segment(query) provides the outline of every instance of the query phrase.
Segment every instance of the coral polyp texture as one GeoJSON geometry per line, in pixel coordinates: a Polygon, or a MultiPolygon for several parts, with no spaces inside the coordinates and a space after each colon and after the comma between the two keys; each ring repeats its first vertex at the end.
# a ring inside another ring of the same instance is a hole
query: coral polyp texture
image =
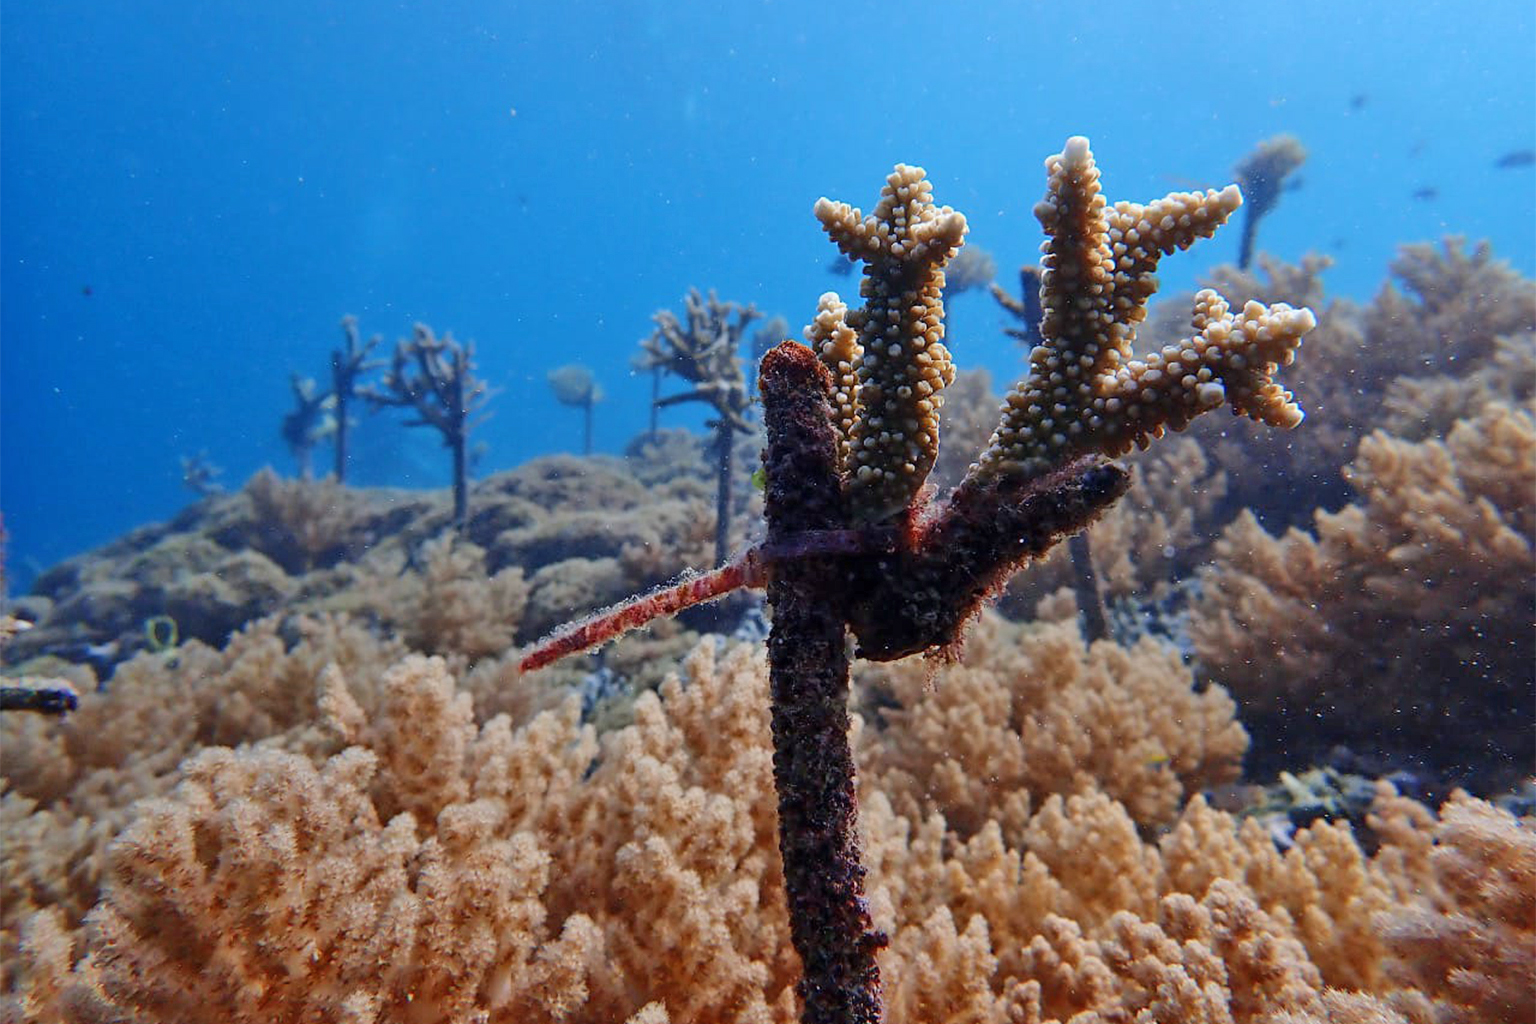
{"type": "Polygon", "coordinates": [[[850,507],[856,520],[873,523],[901,511],[915,497],[937,457],[942,389],[953,382],[955,372],[944,339],[944,267],[958,252],[968,228],[964,216],[948,207],[936,207],[923,168],[899,164],[888,178],[875,209],[866,217],[856,208],[822,197],[814,212],[831,238],[849,259],[866,263],[860,293],[866,301],[863,309],[846,315],[846,326],[856,333],[856,342],[839,330],[836,297],[825,304],[808,334],[834,375],[854,378],[834,394],[839,420],[850,423],[845,449],[850,507]]]}
{"type": "Polygon", "coordinates": [[[1155,271],[1161,258],[1211,236],[1243,202],[1237,187],[1171,195],[1147,205],[1125,202],[1109,207],[1098,184],[1100,176],[1085,138],[1075,137],[1047,163],[1049,193],[1034,210],[1048,238],[1043,248],[1041,343],[1030,352],[1030,372],[1007,397],[1002,423],[977,465],[982,474],[1007,470],[1036,477],[1083,453],[1118,456],[1170,430],[1182,430],[1197,414],[1223,406],[1275,427],[1290,429],[1300,423],[1303,412],[1272,376],[1279,365],[1290,364],[1302,337],[1317,324],[1310,310],[1248,302],[1236,316],[1213,290],[1196,295],[1191,338],[1138,359],[1132,357],[1137,325],[1146,318],[1146,303],[1156,289],[1155,271]]]}

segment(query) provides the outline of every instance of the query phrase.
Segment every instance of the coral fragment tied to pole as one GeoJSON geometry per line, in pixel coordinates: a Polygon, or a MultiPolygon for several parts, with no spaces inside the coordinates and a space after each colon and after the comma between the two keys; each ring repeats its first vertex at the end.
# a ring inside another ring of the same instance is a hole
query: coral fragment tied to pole
{"type": "Polygon", "coordinates": [[[1243,201],[1236,187],[1108,207],[1087,140],[1077,136],[1047,162],[1048,194],[1035,210],[1047,236],[1041,276],[1042,320],[1028,375],[1010,392],[991,442],[950,496],[933,503],[924,488],[937,451],[942,389],[955,378],[944,336],[945,266],[964,242],[965,216],[934,203],[922,169],[898,164],[869,217],[849,205],[820,199],[815,214],[847,258],[865,264],[859,311],[828,292],[805,335],[812,348],[785,341],[763,357],[759,386],[769,441],[764,456],[767,541],[720,569],[633,601],[556,634],[524,654],[526,670],[740,585],[766,585],[773,618],[769,647],[775,780],[778,791],[780,839],[794,943],[802,961],[803,1021],[874,1021],[880,1018],[880,982],[874,954],[884,943],[864,904],[847,706],[850,629],[864,658],[890,661],[915,653],[952,654],[979,608],[1024,564],[1090,524],[1128,489],[1129,474],[1109,460],[1221,405],[1283,429],[1298,425],[1302,411],[1272,378],[1316,323],[1310,311],[1249,303],[1235,316],[1213,291],[1197,295],[1192,338],[1133,359],[1133,339],[1156,283],[1153,273],[1161,257],[1211,235],[1243,201]]]}

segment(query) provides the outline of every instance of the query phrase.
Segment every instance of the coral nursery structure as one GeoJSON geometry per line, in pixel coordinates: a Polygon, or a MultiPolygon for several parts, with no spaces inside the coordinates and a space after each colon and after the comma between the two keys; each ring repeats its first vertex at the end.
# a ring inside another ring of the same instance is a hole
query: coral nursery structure
{"type": "Polygon", "coordinates": [[[686,325],[669,310],[658,311],[653,317],[657,328],[643,343],[636,367],[657,374],[670,373],[693,386],[687,391],[653,399],[653,413],[662,407],[697,401],[710,407],[714,414],[707,424],[712,428],[717,480],[715,565],[724,564],[730,550],[733,491],[734,435],[752,430],[746,417],[751,404],[739,352],[746,329],[760,314],[754,307],[719,300],[712,291],[706,298],[693,289],[686,298],[686,325]]]}
{"type": "MultiPolygon", "coordinates": [[[[948,207],[936,207],[922,169],[898,165],[871,214],[823,198],[815,214],[846,256],[864,262],[863,308],[854,312],[829,292],[806,334],[815,351],[787,342],[764,357],[759,388],[767,422],[767,542],[740,563],[715,575],[729,584],[765,576],[774,617],[769,650],[780,840],[793,939],[805,973],[799,987],[806,1021],[869,1021],[881,1016],[876,952],[887,940],[872,927],[865,901],[847,713],[849,675],[844,632],[851,627],[861,656],[880,660],[957,647],[966,624],[1021,564],[1087,524],[1125,492],[1126,474],[1104,461],[1224,404],[1275,427],[1294,427],[1302,414],[1272,377],[1315,323],[1310,311],[1249,303],[1237,318],[1213,292],[1197,296],[1193,338],[1137,361],[1130,357],[1159,258],[1211,234],[1242,202],[1236,188],[1107,208],[1086,138],[1074,138],[1048,164],[1048,196],[1035,210],[1046,232],[1042,342],[1031,354],[1031,373],[1010,393],[991,443],[944,504],[924,509],[921,490],[937,455],[941,391],[955,379],[944,337],[944,267],[964,242],[966,219],[948,207]]],[[[683,595],[715,596],[711,589],[690,581],[557,636],[522,662],[527,669],[642,621],[646,610],[671,611],[683,595]]]]}
{"type": "Polygon", "coordinates": [[[474,375],[474,343],[461,344],[448,333],[439,339],[427,325],[417,324],[410,340],[398,342],[382,384],[362,389],[361,394],[376,405],[407,408],[417,418],[408,421],[411,425],[432,426],[442,435],[444,445],[450,449],[455,521],[461,530],[467,525],[468,463],[468,434],[474,425],[470,418],[482,409],[490,395],[484,382],[474,375]]]}
{"type": "Polygon", "coordinates": [[[348,457],[348,440],[351,427],[350,410],[353,398],[362,396],[360,379],[364,373],[383,364],[369,358],[372,351],[382,341],[378,334],[363,342],[360,337],[356,318],[350,315],[342,318],[341,325],[344,336],[344,347],[332,350],[330,357],[332,393],[334,397],[334,476],[339,483],[345,480],[348,457]]]}

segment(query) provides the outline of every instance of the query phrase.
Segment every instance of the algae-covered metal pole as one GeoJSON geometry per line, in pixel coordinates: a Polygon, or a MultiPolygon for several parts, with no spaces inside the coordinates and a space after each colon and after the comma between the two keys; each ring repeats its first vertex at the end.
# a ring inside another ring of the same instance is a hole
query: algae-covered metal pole
{"type": "MultiPolygon", "coordinates": [[[[864,895],[853,756],[848,737],[849,658],[846,631],[846,573],[835,555],[818,555],[778,563],[769,576],[766,594],[774,616],[768,644],[775,782],[778,795],[779,838],[787,891],[792,940],[804,968],[799,986],[805,1022],[872,1022],[881,1019],[880,982],[875,953],[887,939],[873,928],[864,895]]],[[[769,546],[793,546],[795,538],[843,528],[845,521],[830,400],[831,377],[809,348],[787,341],[764,356],[759,385],[767,431],[765,507],[769,546]]]]}

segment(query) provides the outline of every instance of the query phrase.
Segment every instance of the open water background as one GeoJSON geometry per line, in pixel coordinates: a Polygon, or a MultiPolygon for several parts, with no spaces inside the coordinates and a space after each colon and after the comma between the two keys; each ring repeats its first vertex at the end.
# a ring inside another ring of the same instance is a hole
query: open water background
{"type": "MultiPolygon", "coordinates": [[[[1301,185],[1262,226],[1260,248],[1292,261],[1313,250],[1334,256],[1330,291],[1364,300],[1378,290],[1397,245],[1452,233],[1485,239],[1525,274],[1536,270],[1536,178],[1531,167],[1496,168],[1501,155],[1536,148],[1536,12],[1529,3],[949,3],[674,2],[420,3],[39,0],[0,7],[0,489],[13,591],[44,566],[185,505],[179,457],[203,450],[233,488],[264,464],[294,471],[277,429],[289,405],[290,372],[323,378],[345,313],[391,344],[419,321],[477,342],[481,375],[501,390],[481,431],[483,473],[580,445],[580,413],[556,404],[544,374],[573,360],[593,367],[608,397],[597,411],[596,448],[614,453],[646,425],[650,386],[628,366],[656,308],[676,308],[691,285],[785,316],[797,334],[823,290],[856,291],[857,280],[827,273],[835,253],[809,211],[822,194],[869,209],[896,161],[924,165],[941,201],[962,210],[1010,289],[1041,238],[1031,210],[1044,188],[1042,161],[1074,133],[1090,136],[1111,199],[1149,200],[1175,189],[1225,185],[1236,162],[1263,138],[1293,132],[1310,150],[1301,185]]],[[[441,486],[448,462],[430,432],[407,432],[369,416],[358,429],[355,483],[441,486]]],[[[1022,362],[990,297],[974,292],[952,302],[949,342],[961,367],[988,366],[1001,390],[1022,362]]],[[[1211,266],[1236,259],[1237,226],[1164,263],[1164,292],[1188,288],[1211,266]]],[[[667,423],[696,423],[685,410],[668,410],[667,423]]]]}

